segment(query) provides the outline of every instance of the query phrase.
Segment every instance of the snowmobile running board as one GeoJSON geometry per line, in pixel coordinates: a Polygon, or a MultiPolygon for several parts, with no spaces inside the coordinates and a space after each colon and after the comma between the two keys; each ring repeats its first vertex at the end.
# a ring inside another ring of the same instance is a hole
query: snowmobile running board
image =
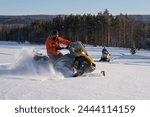
{"type": "Polygon", "coordinates": [[[94,76],[101,77],[105,77],[106,75],[105,71],[101,71],[98,73],[89,73],[85,74],[87,73],[83,74],[79,74],[77,73],[72,76],[73,77],[81,77],[79,76],[83,77],[81,76],[87,76],[91,77],[94,76]]]}

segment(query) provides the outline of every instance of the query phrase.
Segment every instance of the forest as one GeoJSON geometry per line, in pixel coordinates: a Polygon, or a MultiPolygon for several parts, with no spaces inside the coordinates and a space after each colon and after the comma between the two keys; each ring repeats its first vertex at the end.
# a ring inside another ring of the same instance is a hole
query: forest
{"type": "Polygon", "coordinates": [[[100,46],[119,47],[132,48],[136,48],[141,49],[139,48],[149,49],[150,47],[150,24],[139,21],[134,18],[129,16],[126,14],[122,14],[115,16],[113,16],[107,9],[103,12],[100,12],[96,15],[89,14],[79,15],[71,15],[73,14],[63,16],[59,15],[54,18],[51,20],[43,21],[45,20],[36,20],[29,24],[0,24],[0,41],[16,41],[19,43],[23,43],[27,41],[31,43],[32,44],[44,44],[52,29],[55,29],[59,31],[60,36],[61,36],[72,41],[80,41],[85,44],[89,44],[95,46],[100,46]]]}

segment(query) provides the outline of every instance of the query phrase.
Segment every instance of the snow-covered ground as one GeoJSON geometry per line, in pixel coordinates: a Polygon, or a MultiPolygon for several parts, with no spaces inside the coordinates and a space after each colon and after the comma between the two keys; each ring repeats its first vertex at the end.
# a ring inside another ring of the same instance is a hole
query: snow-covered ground
{"type": "MultiPolygon", "coordinates": [[[[126,100],[131,99],[129,100],[136,99],[141,100],[146,99],[150,99],[150,51],[142,50],[138,51],[134,56],[129,53],[129,49],[117,48],[108,48],[112,58],[110,63],[98,62],[99,58],[100,58],[101,54],[102,47],[86,47],[87,52],[88,50],[89,55],[93,57],[97,65],[96,69],[93,73],[88,75],[75,78],[69,77],[65,77],[60,73],[56,72],[51,65],[43,64],[39,66],[33,60],[33,49],[36,48],[45,53],[45,46],[39,46],[26,44],[24,45],[20,45],[16,43],[11,43],[1,42],[0,45],[0,99],[32,99],[44,99],[49,100],[53,99],[55,100],[59,99],[59,100],[63,99],[76,100],[80,99],[89,100],[114,99],[122,99],[126,100]],[[106,71],[106,76],[104,77],[100,76],[100,71],[106,71]]],[[[67,53],[67,51],[63,50],[62,53],[67,53]]]]}

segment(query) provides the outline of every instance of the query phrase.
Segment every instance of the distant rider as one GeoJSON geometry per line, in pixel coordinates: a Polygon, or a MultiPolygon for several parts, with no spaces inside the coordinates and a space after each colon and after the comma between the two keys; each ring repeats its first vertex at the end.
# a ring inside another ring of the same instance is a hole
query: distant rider
{"type": "Polygon", "coordinates": [[[109,54],[108,50],[104,47],[102,50],[102,54],[109,54]]]}
{"type": "Polygon", "coordinates": [[[135,47],[132,47],[130,50],[131,54],[136,54],[137,51],[135,47]]]}
{"type": "Polygon", "coordinates": [[[65,44],[63,45],[69,46],[71,43],[72,42],[59,36],[59,34],[57,30],[52,30],[50,36],[47,37],[46,43],[47,55],[51,58],[49,59],[55,60],[61,57],[62,55],[62,53],[60,51],[62,48],[61,49],[60,44],[65,44]]]}

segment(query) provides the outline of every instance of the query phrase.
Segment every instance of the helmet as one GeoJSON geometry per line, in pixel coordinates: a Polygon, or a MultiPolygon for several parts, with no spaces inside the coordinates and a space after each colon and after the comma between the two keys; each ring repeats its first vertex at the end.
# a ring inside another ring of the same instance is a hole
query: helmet
{"type": "Polygon", "coordinates": [[[51,36],[58,35],[59,34],[57,30],[55,30],[55,29],[51,31],[51,36]]]}

